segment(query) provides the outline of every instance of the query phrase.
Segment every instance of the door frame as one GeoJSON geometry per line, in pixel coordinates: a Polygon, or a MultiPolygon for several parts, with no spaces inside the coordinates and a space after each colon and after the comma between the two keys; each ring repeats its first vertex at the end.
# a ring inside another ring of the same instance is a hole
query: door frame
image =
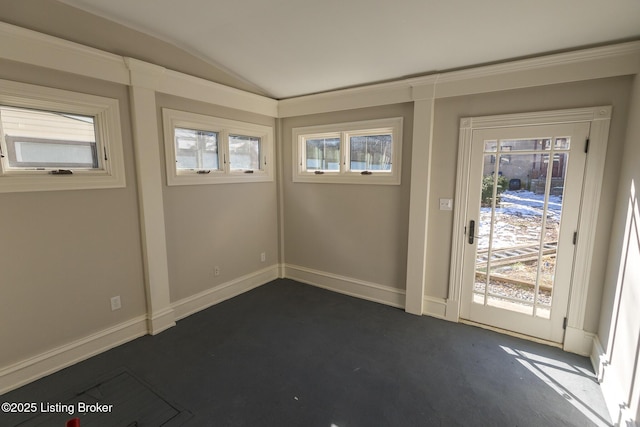
{"type": "Polygon", "coordinates": [[[465,236],[465,220],[467,208],[472,135],[474,130],[492,128],[581,122],[590,122],[591,127],[582,193],[576,246],[568,306],[567,323],[563,347],[567,351],[590,356],[594,334],[584,331],[590,274],[603,178],[612,108],[611,106],[600,106],[595,107],[525,113],[461,118],[460,123],[455,198],[454,196],[453,228],[449,285],[446,312],[446,319],[460,322],[460,307],[462,291],[462,271],[465,236]]]}

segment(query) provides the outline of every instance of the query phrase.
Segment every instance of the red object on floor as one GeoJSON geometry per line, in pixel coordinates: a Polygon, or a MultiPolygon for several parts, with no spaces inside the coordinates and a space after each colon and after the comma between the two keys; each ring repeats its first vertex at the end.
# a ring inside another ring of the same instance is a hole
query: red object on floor
{"type": "Polygon", "coordinates": [[[66,427],[80,427],[80,419],[78,418],[74,418],[69,420],[66,422],[66,427]]]}

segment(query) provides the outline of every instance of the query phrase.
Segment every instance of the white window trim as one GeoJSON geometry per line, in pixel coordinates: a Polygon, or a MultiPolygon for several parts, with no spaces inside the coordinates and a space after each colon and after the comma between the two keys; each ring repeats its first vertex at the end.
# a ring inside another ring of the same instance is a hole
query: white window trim
{"type": "Polygon", "coordinates": [[[402,137],[403,117],[333,124],[292,128],[293,182],[310,183],[372,184],[385,185],[397,185],[401,184],[402,137]],[[348,143],[350,135],[364,133],[371,134],[391,131],[393,140],[392,145],[392,168],[390,172],[373,170],[368,174],[363,174],[359,171],[352,171],[348,169],[349,162],[349,154],[348,143]],[[307,171],[304,165],[305,153],[305,142],[307,138],[321,136],[332,136],[340,138],[340,146],[341,158],[339,171],[325,171],[321,174],[317,174],[313,171],[307,171]]]}
{"type": "MultiPolygon", "coordinates": [[[[72,175],[52,175],[49,170],[9,170],[6,157],[0,164],[0,193],[13,192],[113,188],[126,187],[123,150],[118,100],[99,96],[3,80],[0,80],[0,104],[19,107],[91,116],[95,117],[96,144],[100,159],[100,168],[96,170],[74,170],[72,175]]],[[[0,135],[3,152],[7,149],[3,135],[0,135]]]]}
{"type": "Polygon", "coordinates": [[[258,182],[268,182],[274,180],[273,127],[204,115],[195,113],[164,108],[162,108],[167,180],[168,186],[258,182]],[[176,127],[218,132],[218,150],[220,162],[220,169],[211,171],[205,174],[200,174],[195,170],[177,170],[176,165],[176,159],[174,131],[176,127]],[[243,170],[231,170],[229,162],[229,149],[228,140],[230,134],[261,138],[260,163],[261,169],[248,173],[243,170]]]}

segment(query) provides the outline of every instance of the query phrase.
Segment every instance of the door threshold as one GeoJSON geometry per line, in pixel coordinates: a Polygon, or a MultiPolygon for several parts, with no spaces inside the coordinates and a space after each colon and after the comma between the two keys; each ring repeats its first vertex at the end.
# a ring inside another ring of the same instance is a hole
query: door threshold
{"type": "Polygon", "coordinates": [[[503,334],[526,340],[531,341],[550,346],[558,348],[563,349],[563,344],[527,335],[504,329],[480,323],[465,319],[459,318],[458,322],[471,326],[473,326],[503,334]]]}

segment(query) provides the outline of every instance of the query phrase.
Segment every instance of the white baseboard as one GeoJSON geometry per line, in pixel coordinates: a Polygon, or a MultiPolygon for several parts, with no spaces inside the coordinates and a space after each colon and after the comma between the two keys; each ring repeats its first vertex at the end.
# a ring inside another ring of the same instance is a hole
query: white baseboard
{"type": "Polygon", "coordinates": [[[272,281],[278,277],[279,267],[275,265],[239,278],[174,303],[167,309],[155,314],[153,318],[144,315],[112,327],[6,367],[0,368],[0,395],[98,354],[145,335],[149,333],[156,334],[174,325],[176,319],[180,319],[215,304],[272,281]]]}
{"type": "Polygon", "coordinates": [[[586,331],[568,326],[567,327],[565,333],[565,337],[563,346],[563,350],[569,352],[589,357],[591,357],[595,335],[586,331]]]}
{"type": "Polygon", "coordinates": [[[257,272],[251,273],[194,295],[172,303],[172,307],[174,311],[176,320],[184,318],[199,311],[248,291],[278,278],[279,274],[279,265],[273,265],[257,272]]]}
{"type": "Polygon", "coordinates": [[[628,402],[629,391],[624,389],[617,375],[610,370],[609,357],[606,352],[601,343],[598,336],[594,336],[593,345],[593,349],[590,358],[598,379],[607,408],[615,426],[626,427],[638,427],[639,422],[638,415],[624,402],[628,402]]]}
{"type": "Polygon", "coordinates": [[[347,277],[294,265],[285,264],[285,277],[291,279],[304,283],[332,291],[399,308],[404,308],[406,295],[404,290],[347,277]]]}
{"type": "Polygon", "coordinates": [[[605,359],[605,351],[601,344],[597,335],[594,335],[593,340],[593,345],[591,353],[589,357],[596,376],[600,382],[601,379],[601,374],[603,371],[603,366],[605,359]]]}
{"type": "Polygon", "coordinates": [[[426,315],[446,320],[448,320],[446,315],[447,313],[447,301],[442,298],[437,298],[428,296],[424,296],[423,301],[423,314],[426,315]]]}
{"type": "Polygon", "coordinates": [[[446,315],[445,320],[458,323],[460,320],[460,301],[451,299],[446,299],[446,315]]]}
{"type": "Polygon", "coordinates": [[[0,395],[86,359],[137,338],[147,334],[147,316],[144,315],[88,336],[17,363],[0,369],[0,395]]]}
{"type": "Polygon", "coordinates": [[[171,307],[167,307],[152,314],[148,316],[147,324],[148,326],[148,331],[150,335],[156,335],[165,330],[175,326],[175,316],[174,311],[171,307]]]}

